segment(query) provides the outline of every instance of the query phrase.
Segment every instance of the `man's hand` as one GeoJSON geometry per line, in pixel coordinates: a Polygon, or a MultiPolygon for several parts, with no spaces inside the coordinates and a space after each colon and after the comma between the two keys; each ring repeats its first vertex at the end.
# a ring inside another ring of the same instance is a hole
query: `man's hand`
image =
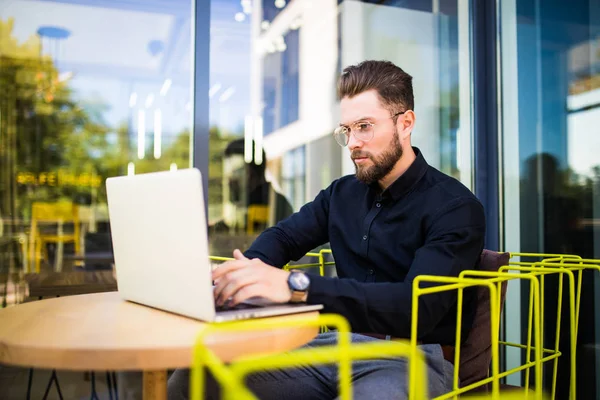
{"type": "Polygon", "coordinates": [[[236,249],[233,253],[235,260],[227,261],[213,271],[212,277],[215,282],[214,296],[217,305],[223,305],[231,296],[232,300],[229,304],[233,306],[253,297],[259,296],[278,303],[287,303],[291,298],[291,292],[287,283],[289,272],[266,264],[257,258],[253,259],[248,259],[242,254],[240,250],[236,249]]]}

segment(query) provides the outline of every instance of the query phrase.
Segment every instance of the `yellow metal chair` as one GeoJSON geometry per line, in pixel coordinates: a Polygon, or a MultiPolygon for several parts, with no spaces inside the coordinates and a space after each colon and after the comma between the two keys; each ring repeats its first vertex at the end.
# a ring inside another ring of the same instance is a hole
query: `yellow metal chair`
{"type": "MultiPolygon", "coordinates": [[[[492,357],[492,377],[474,384],[461,388],[459,378],[460,368],[455,368],[453,380],[453,391],[435,399],[455,398],[459,395],[475,388],[483,386],[492,382],[492,398],[499,398],[499,369],[498,344],[499,318],[495,317],[499,314],[500,308],[498,302],[498,286],[489,280],[460,277],[452,277],[421,275],[416,277],[413,283],[412,314],[411,323],[411,348],[417,349],[418,330],[419,297],[430,294],[458,290],[457,317],[454,366],[460,366],[461,331],[463,292],[464,288],[482,286],[488,289],[490,294],[490,337],[492,357]],[[438,285],[422,288],[421,283],[433,283],[438,285]]],[[[416,382],[410,381],[409,392],[414,390],[416,382]]]]}
{"type": "MultiPolygon", "coordinates": [[[[463,297],[462,292],[465,288],[476,283],[472,278],[481,278],[479,285],[497,285],[495,292],[489,287],[491,297],[496,296],[495,304],[490,303],[491,327],[490,337],[492,346],[492,375],[488,378],[462,387],[459,379],[461,364],[460,354],[462,345],[457,338],[454,365],[459,366],[455,371],[453,391],[436,399],[457,398],[458,395],[481,388],[486,389],[486,385],[492,384],[491,398],[504,398],[513,392],[500,391],[499,379],[514,373],[525,370],[525,391],[529,386],[529,372],[533,367],[536,377],[533,398],[538,399],[546,397],[542,390],[542,363],[553,361],[554,365],[551,398],[555,397],[557,370],[557,359],[562,355],[558,347],[558,340],[553,348],[544,348],[542,340],[544,320],[543,310],[544,298],[542,288],[545,275],[556,274],[567,276],[569,284],[570,330],[571,336],[571,399],[575,399],[575,352],[581,278],[581,270],[585,268],[600,269],[600,260],[584,260],[573,255],[542,254],[538,255],[541,262],[525,263],[513,261],[500,268],[498,272],[482,271],[465,271],[457,278],[430,276],[420,276],[415,279],[413,291],[413,324],[411,336],[413,342],[416,342],[418,318],[418,297],[424,295],[449,290],[458,290],[457,321],[456,337],[460,339],[460,329],[463,297]],[[497,336],[501,310],[500,294],[502,285],[514,279],[524,279],[530,281],[529,317],[527,342],[523,344],[499,342],[497,336]],[[516,368],[502,372],[496,369],[499,345],[510,346],[526,350],[526,363],[516,368]],[[419,287],[422,282],[442,284],[441,286],[423,288],[419,287]],[[580,274],[576,290],[574,270],[580,274]],[[534,352],[533,360],[530,354],[534,352]]],[[[558,299],[562,298],[562,280],[559,280],[558,299]]],[[[512,253],[511,256],[523,255],[532,256],[532,253],[512,253]]],[[[556,338],[560,336],[560,325],[557,324],[556,338]]],[[[561,311],[559,303],[557,317],[561,319],[561,311]]],[[[517,392],[526,395],[530,392],[517,392]]]]}
{"type": "Polygon", "coordinates": [[[316,253],[310,252],[305,254],[306,256],[313,257],[317,257],[319,261],[316,263],[294,264],[287,264],[282,268],[287,271],[294,269],[303,269],[308,268],[319,267],[319,272],[320,276],[325,276],[325,267],[336,264],[334,261],[325,262],[325,254],[332,254],[332,251],[329,249],[323,249],[316,253]]]}
{"type": "MultiPolygon", "coordinates": [[[[325,267],[336,264],[334,261],[325,261],[325,254],[332,254],[331,249],[322,249],[318,253],[314,252],[305,253],[307,257],[318,257],[319,262],[315,263],[293,264],[287,264],[282,268],[287,271],[294,269],[301,269],[308,268],[319,267],[319,273],[321,276],[325,276],[325,267]]],[[[210,256],[209,258],[211,261],[222,262],[232,260],[234,259],[230,257],[216,256],[210,256]]]]}
{"type": "Polygon", "coordinates": [[[373,359],[378,357],[403,356],[409,359],[409,378],[415,389],[409,392],[409,400],[427,399],[427,378],[425,358],[422,352],[416,348],[411,348],[408,342],[384,341],[372,343],[352,344],[350,340],[350,330],[348,322],[340,315],[324,314],[316,318],[312,316],[283,322],[267,319],[211,325],[199,335],[194,351],[190,385],[191,391],[191,400],[199,400],[203,398],[204,390],[204,367],[208,369],[222,386],[226,399],[247,400],[256,398],[244,384],[245,377],[251,373],[273,369],[292,368],[298,365],[339,364],[339,399],[344,400],[352,399],[351,380],[351,361],[356,360],[373,359]],[[338,333],[338,345],[315,348],[304,348],[282,354],[256,356],[241,358],[225,366],[204,344],[206,338],[211,335],[228,333],[241,334],[245,332],[257,330],[269,330],[294,326],[319,326],[326,325],[336,328],[338,333]]]}
{"type": "MultiPolygon", "coordinates": [[[[511,259],[518,257],[534,258],[534,261],[511,261],[505,269],[524,272],[539,276],[540,282],[539,290],[541,294],[540,301],[540,313],[542,317],[541,325],[542,337],[544,330],[544,311],[546,302],[544,292],[545,276],[553,274],[567,275],[569,290],[569,332],[571,340],[570,345],[570,399],[576,399],[576,348],[578,331],[583,270],[588,269],[600,271],[600,259],[584,259],[579,256],[570,254],[518,253],[511,253],[511,259]]],[[[553,349],[544,349],[544,352],[551,355],[544,357],[544,362],[550,359],[554,361],[553,369],[551,399],[555,399],[558,359],[561,354],[559,350],[560,324],[562,311],[563,279],[559,279],[556,298],[557,304],[555,341],[553,349]]],[[[504,344],[514,346],[513,342],[504,344]]],[[[526,383],[529,378],[526,374],[526,383]]]]}
{"type": "Polygon", "coordinates": [[[59,245],[59,251],[57,251],[56,269],[60,270],[62,259],[62,245],[70,242],[74,243],[76,253],[80,254],[81,244],[78,206],[70,202],[62,202],[50,203],[34,202],[32,205],[32,211],[30,237],[30,245],[31,257],[35,264],[35,272],[39,274],[42,255],[44,259],[48,260],[46,244],[51,243],[55,243],[59,245]],[[57,225],[57,230],[55,234],[46,233],[46,230],[40,229],[45,225],[57,225]],[[68,233],[64,233],[64,224],[73,224],[73,232],[68,233]]]}
{"type": "MultiPolygon", "coordinates": [[[[512,259],[518,256],[534,257],[542,261],[530,262],[510,261],[507,265],[500,268],[498,273],[494,273],[479,271],[464,271],[459,278],[470,277],[486,277],[488,281],[498,284],[515,279],[529,279],[531,283],[529,306],[527,343],[523,344],[504,342],[498,342],[499,345],[519,348],[525,350],[526,360],[524,364],[516,368],[499,373],[498,377],[502,378],[514,373],[525,370],[525,390],[528,390],[530,369],[534,367],[536,375],[536,382],[534,398],[555,398],[556,390],[557,366],[558,358],[562,355],[558,346],[558,339],[552,348],[545,348],[542,341],[544,329],[544,295],[543,286],[545,276],[555,274],[567,276],[569,284],[570,329],[571,339],[570,351],[571,355],[571,380],[570,385],[571,399],[575,399],[576,390],[575,383],[575,355],[581,279],[581,269],[586,268],[598,269],[600,262],[596,260],[583,260],[579,257],[574,255],[519,253],[510,253],[512,259]],[[543,363],[553,361],[552,393],[548,396],[542,392],[542,381],[541,370],[543,363]],[[576,290],[575,288],[575,277],[572,269],[580,273],[576,290]],[[532,338],[534,334],[536,344],[532,345],[532,338]],[[532,350],[535,354],[533,361],[531,357],[532,350]]],[[[557,323],[556,338],[560,337],[561,301],[557,306],[557,323]]],[[[512,392],[503,391],[497,394],[493,389],[492,398],[500,395],[503,399],[512,392]]],[[[557,294],[558,299],[562,299],[562,279],[560,279],[557,294]]],[[[455,381],[455,391],[439,398],[446,398],[458,394],[455,381]]],[[[471,386],[471,389],[488,381],[488,379],[471,386]]],[[[501,307],[493,318],[500,318],[501,307]]],[[[519,392],[526,397],[530,392],[519,392]]],[[[456,352],[461,352],[458,346],[456,352]]]]}
{"type": "Polygon", "coordinates": [[[248,208],[247,223],[246,230],[248,234],[254,234],[256,224],[261,224],[268,227],[269,219],[269,205],[249,205],[248,208]]]}

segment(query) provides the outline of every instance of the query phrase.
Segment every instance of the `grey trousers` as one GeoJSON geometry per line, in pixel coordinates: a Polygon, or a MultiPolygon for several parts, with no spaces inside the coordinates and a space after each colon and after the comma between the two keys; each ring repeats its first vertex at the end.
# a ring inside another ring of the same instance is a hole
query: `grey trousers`
{"type": "MultiPolygon", "coordinates": [[[[249,375],[245,383],[259,399],[313,400],[334,399],[338,397],[337,365],[318,365],[316,366],[301,366],[291,369],[267,371],[249,375]]],[[[353,399],[407,399],[408,385],[407,362],[406,358],[388,358],[354,362],[352,366],[353,399]]],[[[426,357],[428,369],[428,389],[430,398],[449,392],[452,388],[453,365],[444,359],[440,344],[419,345],[426,357]]],[[[189,399],[189,369],[178,369],[168,379],[168,400],[189,399]]],[[[306,345],[314,347],[336,343],[336,332],[321,333],[312,341],[306,345]]],[[[205,399],[220,399],[220,388],[214,379],[208,375],[206,382],[205,399]]],[[[352,334],[352,342],[359,343],[371,342],[381,340],[358,334],[352,334]]]]}

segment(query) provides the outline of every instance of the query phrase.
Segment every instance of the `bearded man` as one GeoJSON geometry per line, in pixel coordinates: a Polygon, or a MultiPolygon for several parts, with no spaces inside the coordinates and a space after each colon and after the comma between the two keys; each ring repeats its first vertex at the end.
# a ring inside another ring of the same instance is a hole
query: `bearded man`
{"type": "MultiPolygon", "coordinates": [[[[342,121],[332,134],[341,147],[347,145],[357,173],[336,180],[296,213],[263,232],[245,252],[234,250],[234,260],[225,263],[214,271],[216,303],[235,305],[254,296],[265,297],[275,302],[301,302],[324,305],[324,312],[340,314],[351,324],[353,343],[410,338],[412,283],[417,275],[435,275],[457,277],[463,270],[475,268],[484,245],[485,219],[483,206],[462,183],[429,166],[420,150],[410,144],[416,118],[411,75],[388,61],[366,61],[345,68],[338,85],[342,121]],[[336,278],[281,270],[282,266],[328,241],[332,250],[337,274],[336,278]]],[[[418,339],[428,365],[429,397],[439,396],[452,389],[453,363],[453,344],[455,339],[457,295],[454,291],[420,297],[418,339]]],[[[249,376],[248,387],[261,399],[332,399],[338,396],[337,367],[327,365],[263,372],[249,376]]],[[[354,362],[352,370],[354,399],[407,399],[407,360],[391,358],[354,362]]],[[[169,380],[169,399],[187,398],[189,376],[187,370],[177,370],[169,380]]],[[[465,291],[462,330],[463,341],[471,327],[475,306],[474,291],[465,291]]],[[[321,333],[308,347],[335,343],[336,332],[321,333]]],[[[214,383],[205,395],[209,399],[218,395],[218,388],[214,383]]]]}

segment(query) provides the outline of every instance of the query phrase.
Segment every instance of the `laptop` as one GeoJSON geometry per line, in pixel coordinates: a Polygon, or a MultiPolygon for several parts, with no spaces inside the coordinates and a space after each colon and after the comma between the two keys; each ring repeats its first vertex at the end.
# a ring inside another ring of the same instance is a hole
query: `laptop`
{"type": "Polygon", "coordinates": [[[291,304],[274,304],[255,298],[236,307],[217,310],[214,303],[212,277],[208,249],[207,229],[201,173],[197,168],[108,178],[106,182],[113,249],[118,288],[121,297],[126,300],[208,322],[223,322],[321,310],[323,305],[291,304]]]}

